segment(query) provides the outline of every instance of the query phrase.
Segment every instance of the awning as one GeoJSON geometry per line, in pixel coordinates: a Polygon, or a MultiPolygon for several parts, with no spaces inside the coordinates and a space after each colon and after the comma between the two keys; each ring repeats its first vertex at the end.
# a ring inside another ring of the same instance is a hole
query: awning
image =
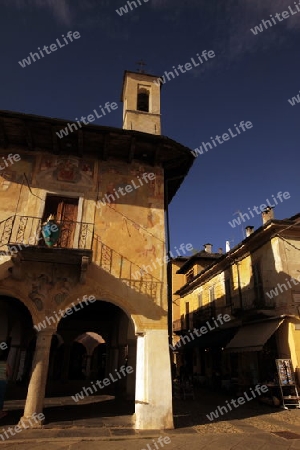
{"type": "MultiPolygon", "coordinates": [[[[180,344],[182,345],[175,349],[179,350],[182,346],[182,350],[195,347],[202,348],[225,347],[228,342],[232,339],[237,329],[235,326],[234,328],[220,329],[219,330],[210,332],[205,335],[201,335],[200,337],[195,337],[195,339],[185,344],[180,344]]],[[[189,336],[189,334],[186,335],[189,336]]]]}
{"type": "Polygon", "coordinates": [[[264,345],[268,340],[272,336],[282,323],[284,319],[275,320],[246,325],[240,328],[234,337],[228,344],[225,351],[232,352],[262,351],[264,345]]]}

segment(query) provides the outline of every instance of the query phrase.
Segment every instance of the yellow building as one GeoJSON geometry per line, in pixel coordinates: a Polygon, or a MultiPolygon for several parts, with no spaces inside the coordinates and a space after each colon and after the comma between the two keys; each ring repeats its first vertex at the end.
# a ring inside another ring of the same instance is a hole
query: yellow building
{"type": "Polygon", "coordinates": [[[247,237],[236,247],[224,254],[212,253],[210,245],[206,246],[206,252],[201,252],[193,256],[181,266],[174,278],[185,276],[185,283],[175,292],[180,298],[180,305],[175,312],[173,319],[173,350],[187,366],[190,374],[194,374],[202,382],[212,385],[217,376],[222,378],[225,386],[230,377],[240,384],[249,384],[273,379],[276,371],[275,358],[290,358],[299,378],[300,356],[300,268],[299,263],[300,241],[300,214],[285,220],[274,220],[272,208],[268,208],[263,214],[263,226],[253,232],[253,227],[247,227],[246,231],[247,237]],[[203,265],[211,257],[209,265],[203,265]],[[194,329],[199,331],[195,335],[194,329]]]}
{"type": "Polygon", "coordinates": [[[124,121],[123,129],[98,126],[11,112],[1,111],[0,156],[0,239],[0,340],[9,344],[9,361],[13,372],[10,382],[29,383],[23,419],[27,419],[43,410],[45,393],[68,392],[72,396],[98,394],[102,388],[113,394],[122,394],[134,400],[134,426],[139,429],[161,429],[173,427],[171,380],[168,340],[168,309],[165,255],[167,251],[165,236],[165,211],[195,159],[188,148],[160,135],[160,88],[152,81],[157,78],[146,74],[125,72],[123,85],[124,121]],[[95,379],[105,379],[104,387],[96,386],[95,379]]]}

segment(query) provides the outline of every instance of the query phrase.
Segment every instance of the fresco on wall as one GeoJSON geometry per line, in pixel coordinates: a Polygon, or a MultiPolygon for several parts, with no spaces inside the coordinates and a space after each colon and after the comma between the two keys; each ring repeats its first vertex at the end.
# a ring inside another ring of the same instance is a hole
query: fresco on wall
{"type": "MultiPolygon", "coordinates": [[[[118,161],[102,161],[99,165],[99,186],[96,212],[95,231],[104,243],[141,267],[157,258],[163,258],[165,249],[164,238],[164,204],[163,169],[137,163],[126,164],[118,161]],[[155,172],[155,179],[139,185],[139,176],[142,181],[143,173],[155,172]],[[137,187],[124,196],[116,193],[120,187],[125,191],[125,186],[133,185],[133,181],[137,187]]],[[[158,266],[151,274],[161,279],[162,267],[158,266]]]]}
{"type": "MultiPolygon", "coordinates": [[[[1,215],[0,220],[5,219],[15,214],[19,203],[19,200],[22,194],[26,189],[27,183],[31,184],[35,157],[36,156],[19,153],[21,157],[21,160],[15,162],[3,170],[0,170],[0,181],[1,211],[1,215]]],[[[0,159],[3,156],[7,156],[8,151],[6,154],[2,153],[0,155],[0,159]]],[[[16,152],[11,151],[11,153],[16,154],[16,152]]]]}
{"type": "MultiPolygon", "coordinates": [[[[12,187],[13,183],[23,184],[27,184],[26,178],[30,184],[32,177],[32,173],[35,157],[30,155],[20,154],[21,158],[20,160],[0,171],[0,191],[4,192],[9,190],[12,187]]],[[[0,158],[7,155],[1,154],[0,158]]]]}
{"type": "MultiPolygon", "coordinates": [[[[161,208],[164,196],[162,168],[159,172],[155,168],[155,179],[146,181],[142,179],[144,173],[148,173],[153,172],[153,167],[134,163],[130,165],[125,165],[124,163],[102,162],[99,168],[99,180],[102,180],[98,184],[98,194],[97,198],[98,202],[108,204],[112,209],[121,210],[118,206],[123,205],[139,205],[152,209],[161,208]],[[133,189],[125,195],[118,194],[120,187],[124,192],[127,185],[132,185],[133,189]],[[139,178],[142,184],[139,184],[139,178]]],[[[152,210],[152,217],[149,215],[145,222],[145,226],[153,227],[153,217],[154,213],[152,210]]]]}
{"type": "Polygon", "coordinates": [[[5,169],[0,172],[0,178],[1,176],[0,185],[0,191],[7,191],[11,185],[11,183],[15,181],[16,177],[16,172],[15,172],[10,169],[5,169]]]}
{"type": "Polygon", "coordinates": [[[84,191],[93,189],[97,186],[94,179],[95,177],[94,163],[90,161],[71,156],[59,156],[43,155],[41,159],[39,169],[34,181],[38,187],[55,189],[59,188],[69,190],[84,191]]]}

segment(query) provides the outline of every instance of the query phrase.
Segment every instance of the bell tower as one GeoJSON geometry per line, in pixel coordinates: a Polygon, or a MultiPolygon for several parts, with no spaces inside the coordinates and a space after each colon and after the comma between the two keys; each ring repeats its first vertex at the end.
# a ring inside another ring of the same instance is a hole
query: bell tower
{"type": "Polygon", "coordinates": [[[158,135],[162,134],[161,133],[160,94],[161,84],[158,77],[144,73],[124,71],[123,86],[121,100],[123,103],[123,129],[132,130],[158,135]]]}

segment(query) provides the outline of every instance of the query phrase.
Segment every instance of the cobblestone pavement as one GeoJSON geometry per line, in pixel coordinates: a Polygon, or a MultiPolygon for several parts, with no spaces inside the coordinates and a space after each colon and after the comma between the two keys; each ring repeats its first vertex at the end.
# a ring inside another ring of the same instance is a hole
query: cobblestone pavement
{"type": "Polygon", "coordinates": [[[204,436],[200,436],[196,434],[182,435],[174,435],[170,433],[169,435],[171,442],[163,447],[157,443],[158,433],[153,439],[149,438],[140,439],[132,438],[108,440],[89,438],[72,438],[49,440],[41,439],[33,441],[29,441],[9,442],[0,444],[0,448],[12,450],[98,450],[102,448],[106,450],[155,450],[155,442],[158,449],[173,450],[259,450],[300,450],[300,445],[299,440],[287,440],[271,435],[260,434],[254,435],[246,434],[242,435],[232,434],[222,434],[222,433],[204,436]]]}
{"type": "Polygon", "coordinates": [[[295,408],[287,410],[280,408],[271,407],[253,400],[227,413],[222,415],[217,419],[210,421],[206,415],[216,410],[217,406],[221,406],[226,405],[226,400],[230,401],[233,397],[227,394],[216,394],[199,389],[196,393],[196,399],[183,401],[179,400],[175,400],[174,405],[174,412],[175,426],[179,428],[183,426],[194,428],[200,434],[218,433],[235,434],[241,434],[247,432],[257,433],[261,431],[269,433],[283,432],[298,433],[300,438],[300,410],[295,408]]]}
{"type": "Polygon", "coordinates": [[[287,410],[271,407],[260,403],[255,400],[248,402],[244,405],[227,413],[212,421],[207,418],[207,415],[216,410],[217,406],[221,406],[226,405],[226,400],[230,401],[232,397],[227,394],[216,394],[199,389],[196,393],[196,400],[188,400],[184,401],[176,400],[174,403],[174,409],[175,413],[174,417],[178,432],[182,426],[196,430],[197,434],[207,439],[207,448],[216,449],[219,442],[219,448],[231,448],[236,450],[241,449],[245,450],[250,449],[264,450],[269,449],[300,449],[300,410],[295,408],[287,410]]]}
{"type": "MultiPolygon", "coordinates": [[[[195,400],[174,400],[174,415],[175,429],[163,432],[159,431],[140,431],[132,429],[132,420],[133,404],[110,401],[106,398],[101,401],[99,395],[94,399],[89,396],[89,403],[80,405],[68,405],[68,401],[63,399],[56,400],[52,399],[47,400],[44,412],[48,422],[42,430],[25,430],[3,442],[0,440],[0,449],[41,450],[92,450],[102,448],[109,450],[129,449],[138,450],[182,449],[195,450],[207,449],[212,450],[300,450],[300,409],[285,410],[264,405],[252,400],[215,420],[211,421],[205,416],[232,399],[229,394],[216,394],[203,389],[197,389],[195,400]],[[170,436],[171,442],[162,447],[157,443],[157,449],[154,444],[159,436],[170,436]],[[117,408],[119,416],[113,415],[117,408]]],[[[6,403],[6,408],[10,410],[8,416],[1,421],[0,433],[11,425],[16,425],[22,412],[20,401],[6,403]]]]}

